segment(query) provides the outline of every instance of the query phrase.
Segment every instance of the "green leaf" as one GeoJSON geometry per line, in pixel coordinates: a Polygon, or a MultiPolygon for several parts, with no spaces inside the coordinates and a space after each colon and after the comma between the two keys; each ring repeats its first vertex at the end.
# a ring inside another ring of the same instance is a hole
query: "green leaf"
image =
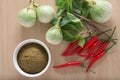
{"type": "Polygon", "coordinates": [[[91,8],[89,5],[88,1],[84,0],[74,0],[73,3],[73,11],[78,14],[80,14],[80,15],[85,17],[88,18],[91,16],[89,15],[90,13],[89,9],[91,8]],[[82,13],[79,12],[80,10],[81,12],[82,13]]]}
{"type": "Polygon", "coordinates": [[[76,27],[77,28],[81,31],[84,25],[83,26],[82,22],[77,22],[79,23],[74,23],[74,24],[76,27]]]}
{"type": "Polygon", "coordinates": [[[74,24],[70,23],[68,24],[66,24],[66,25],[62,27],[62,29],[71,30],[75,32],[79,32],[80,30],[77,28],[76,27],[74,24]]]}
{"type": "Polygon", "coordinates": [[[74,0],[66,0],[67,6],[66,4],[67,8],[67,11],[70,12],[72,11],[72,1],[74,0]]]}
{"type": "Polygon", "coordinates": [[[84,38],[81,36],[80,36],[78,45],[82,47],[84,47],[85,42],[85,38],[84,38]]]}
{"type": "Polygon", "coordinates": [[[79,24],[79,26],[83,27],[83,25],[80,19],[79,19],[75,16],[72,14],[68,12],[67,11],[67,16],[63,17],[63,18],[61,22],[61,26],[65,26],[67,24],[72,23],[70,22],[75,23],[79,24]]]}
{"type": "Polygon", "coordinates": [[[68,12],[67,11],[67,15],[69,19],[71,22],[76,22],[74,23],[80,22],[80,19],[75,16],[72,14],[68,12]]]}
{"type": "Polygon", "coordinates": [[[65,7],[61,9],[59,9],[61,8],[57,9],[57,15],[59,16],[65,13],[65,7]]]}
{"type": "Polygon", "coordinates": [[[66,2],[63,0],[55,0],[56,6],[60,6],[64,3],[66,2]]]}
{"type": "Polygon", "coordinates": [[[73,11],[79,14],[81,14],[81,10],[79,9],[73,8],[73,11]]]}
{"type": "Polygon", "coordinates": [[[51,23],[54,27],[58,19],[58,16],[56,16],[51,22],[51,23]]]}
{"type": "Polygon", "coordinates": [[[68,31],[64,30],[63,31],[63,36],[64,40],[71,42],[75,41],[76,39],[76,37],[72,36],[68,31]]]}
{"type": "Polygon", "coordinates": [[[60,28],[64,29],[62,30],[67,30],[72,36],[76,36],[79,32],[80,30],[76,28],[77,27],[73,24],[71,23],[66,25],[60,28]]]}
{"type": "MultiPolygon", "coordinates": [[[[88,18],[89,14],[89,10],[88,9],[89,7],[87,5],[86,0],[56,0],[56,6],[58,7],[57,12],[57,17],[51,22],[54,26],[55,25],[58,18],[58,16],[62,16],[62,19],[60,23],[60,26],[62,30],[64,39],[65,40],[72,42],[75,40],[76,40],[76,35],[77,35],[79,31],[81,31],[84,26],[79,18],[78,18],[73,14],[74,12],[82,16],[84,16],[88,18]]],[[[85,41],[83,37],[80,36],[79,39],[80,39],[79,44],[80,46],[84,46],[85,41]]]]}
{"type": "Polygon", "coordinates": [[[60,5],[62,0],[55,0],[56,6],[59,6],[60,5]]]}
{"type": "Polygon", "coordinates": [[[67,24],[71,22],[67,16],[63,17],[63,18],[61,22],[61,26],[65,26],[67,24]]]}
{"type": "Polygon", "coordinates": [[[56,0],[57,12],[57,14],[58,16],[64,14],[66,11],[66,7],[67,9],[66,4],[67,4],[65,0],[56,0]]]}

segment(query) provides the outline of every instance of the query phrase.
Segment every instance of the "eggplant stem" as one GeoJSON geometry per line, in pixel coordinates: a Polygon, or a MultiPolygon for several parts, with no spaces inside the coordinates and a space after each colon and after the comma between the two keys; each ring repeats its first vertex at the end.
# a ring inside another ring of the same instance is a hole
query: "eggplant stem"
{"type": "Polygon", "coordinates": [[[30,0],[29,7],[27,8],[34,9],[34,0],[30,0]]]}
{"type": "Polygon", "coordinates": [[[35,2],[34,5],[37,9],[38,5],[37,2],[36,4],[35,2]]]}
{"type": "Polygon", "coordinates": [[[30,0],[30,4],[34,4],[34,0],[30,0]]]}
{"type": "Polygon", "coordinates": [[[57,21],[55,26],[58,27],[60,24],[60,20],[63,18],[60,16],[57,21]]]}

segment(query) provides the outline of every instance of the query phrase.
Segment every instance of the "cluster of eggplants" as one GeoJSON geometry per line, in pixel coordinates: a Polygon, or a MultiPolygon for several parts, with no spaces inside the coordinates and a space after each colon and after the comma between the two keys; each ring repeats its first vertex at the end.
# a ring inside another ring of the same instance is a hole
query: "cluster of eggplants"
{"type": "Polygon", "coordinates": [[[51,6],[47,5],[39,5],[34,2],[34,0],[31,0],[30,3],[31,4],[27,7],[19,11],[18,16],[19,23],[23,26],[27,28],[29,28],[35,25],[35,24],[37,20],[37,18],[40,22],[44,23],[48,23],[52,21],[55,16],[55,12],[53,8],[51,6]]]}

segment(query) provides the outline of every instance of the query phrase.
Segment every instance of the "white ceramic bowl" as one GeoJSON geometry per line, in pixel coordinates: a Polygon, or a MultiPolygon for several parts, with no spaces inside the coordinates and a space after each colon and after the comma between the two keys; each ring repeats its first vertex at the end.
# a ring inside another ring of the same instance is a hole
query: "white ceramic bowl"
{"type": "Polygon", "coordinates": [[[50,65],[51,61],[51,55],[49,50],[47,46],[41,41],[34,39],[29,39],[24,41],[19,44],[18,45],[15,49],[14,51],[13,58],[13,62],[15,67],[18,72],[24,76],[29,77],[36,77],[41,75],[46,72],[50,65]],[[22,47],[23,46],[29,43],[36,43],[44,47],[47,52],[48,56],[48,62],[46,66],[41,72],[34,74],[30,74],[23,71],[19,66],[17,60],[17,56],[19,51],[22,47]]]}

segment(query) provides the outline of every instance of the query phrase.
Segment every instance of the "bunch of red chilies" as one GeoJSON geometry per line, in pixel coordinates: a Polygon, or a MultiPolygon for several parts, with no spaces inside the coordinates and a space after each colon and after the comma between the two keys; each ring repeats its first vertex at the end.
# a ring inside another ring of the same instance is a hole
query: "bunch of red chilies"
{"type": "Polygon", "coordinates": [[[69,45],[68,46],[64,52],[63,51],[62,56],[72,56],[76,54],[81,57],[82,57],[86,58],[81,62],[82,61],[74,61],[63,64],[56,66],[52,66],[55,68],[63,68],[73,66],[79,66],[86,68],[86,72],[91,71],[91,66],[92,68],[93,64],[99,60],[104,56],[105,56],[105,55],[109,49],[113,47],[113,45],[108,48],[107,48],[111,41],[112,41],[112,37],[113,35],[112,33],[111,37],[110,37],[106,40],[103,41],[99,39],[100,38],[96,35],[91,38],[85,43],[84,47],[80,47],[78,44],[78,41],[80,40],[77,40],[69,45]],[[87,66],[85,67],[84,62],[85,61],[86,61],[89,60],[89,62],[87,66]]]}

